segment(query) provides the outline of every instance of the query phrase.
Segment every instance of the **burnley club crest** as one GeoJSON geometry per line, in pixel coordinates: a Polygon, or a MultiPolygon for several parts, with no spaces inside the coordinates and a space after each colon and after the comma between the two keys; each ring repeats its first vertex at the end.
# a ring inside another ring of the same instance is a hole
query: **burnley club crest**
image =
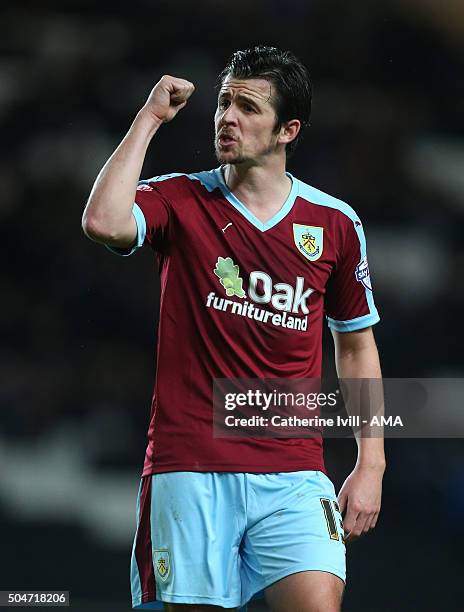
{"type": "Polygon", "coordinates": [[[160,550],[154,550],[154,565],[156,572],[157,577],[164,582],[166,581],[170,574],[170,558],[169,551],[165,549],[160,550]]]}
{"type": "Polygon", "coordinates": [[[293,224],[293,232],[295,244],[300,252],[310,261],[316,261],[322,255],[323,249],[323,227],[308,226],[297,224],[293,224]]]}

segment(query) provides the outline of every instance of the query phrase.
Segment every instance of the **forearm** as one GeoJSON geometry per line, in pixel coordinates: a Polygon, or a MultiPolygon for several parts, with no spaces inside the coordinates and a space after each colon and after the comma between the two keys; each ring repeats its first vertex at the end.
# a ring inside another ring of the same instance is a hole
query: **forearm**
{"type": "Polygon", "coordinates": [[[127,134],[101,170],[94,184],[83,215],[82,224],[85,233],[94,240],[121,244],[126,238],[128,243],[135,237],[131,233],[132,210],[136,189],[149,143],[161,124],[161,121],[157,121],[148,113],[143,108],[136,117],[127,134]]]}
{"type": "MultiPolygon", "coordinates": [[[[383,396],[381,382],[381,371],[378,353],[373,336],[369,336],[353,348],[342,348],[336,344],[336,365],[338,377],[342,379],[379,379],[379,382],[371,382],[368,396],[369,406],[363,407],[359,403],[366,400],[365,393],[351,393],[355,397],[347,398],[347,410],[356,414],[362,414],[364,408],[368,415],[383,415],[383,396]]],[[[369,425],[360,429],[355,429],[355,435],[358,447],[358,454],[357,465],[379,469],[385,469],[385,461],[383,431],[382,427],[373,427],[369,425]]],[[[346,386],[353,389],[355,383],[346,386]]]]}

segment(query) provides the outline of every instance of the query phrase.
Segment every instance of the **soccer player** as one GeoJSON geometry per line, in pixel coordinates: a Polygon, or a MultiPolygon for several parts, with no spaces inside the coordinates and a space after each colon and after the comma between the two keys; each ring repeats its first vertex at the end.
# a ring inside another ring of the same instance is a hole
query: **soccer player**
{"type": "Polygon", "coordinates": [[[359,460],[337,496],[324,468],[321,438],[213,437],[212,380],[219,378],[318,378],[321,374],[321,338],[324,313],[334,336],[338,376],[345,378],[380,378],[379,359],[371,327],[379,318],[373,301],[362,225],[352,207],[286,173],[286,158],[294,149],[310,115],[311,85],[306,68],[290,53],[266,46],[235,52],[219,78],[219,94],[214,120],[217,169],[189,174],[170,174],[138,181],[147,148],[157,131],[186,106],[195,86],[185,79],[164,75],[155,86],[120,145],[98,175],[82,218],[86,236],[125,256],[146,244],[155,252],[161,279],[161,294],[156,373],[147,448],[138,501],[138,521],[131,566],[133,608],[154,609],[161,600],[167,610],[205,611],[244,606],[254,594],[263,589],[274,612],[339,612],[345,580],[345,543],[376,527],[385,462],[382,439],[357,437],[359,460]]]}

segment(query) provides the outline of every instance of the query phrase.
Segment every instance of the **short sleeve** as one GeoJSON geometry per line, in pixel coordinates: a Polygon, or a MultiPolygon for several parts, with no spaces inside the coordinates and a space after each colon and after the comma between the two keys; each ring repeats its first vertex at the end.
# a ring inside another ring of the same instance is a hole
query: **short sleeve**
{"type": "Polygon", "coordinates": [[[372,288],[367,258],[366,243],[361,221],[347,218],[344,240],[335,268],[326,287],[325,306],[329,327],[340,332],[350,332],[365,328],[377,323],[380,319],[374,303],[372,288]]]}
{"type": "Polygon", "coordinates": [[[166,248],[168,238],[170,211],[170,204],[168,200],[161,192],[158,186],[152,179],[148,181],[139,181],[136,192],[132,213],[135,219],[137,227],[137,235],[135,243],[132,247],[125,249],[121,249],[116,247],[106,246],[110,251],[121,256],[128,256],[132,254],[144,244],[148,244],[156,251],[161,252],[166,248]]]}

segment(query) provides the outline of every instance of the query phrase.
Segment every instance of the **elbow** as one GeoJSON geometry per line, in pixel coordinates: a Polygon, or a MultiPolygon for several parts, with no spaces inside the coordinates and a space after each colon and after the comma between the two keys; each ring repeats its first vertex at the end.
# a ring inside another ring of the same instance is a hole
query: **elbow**
{"type": "Polygon", "coordinates": [[[117,243],[120,237],[119,233],[112,230],[109,226],[98,219],[84,212],[81,225],[84,233],[90,240],[103,244],[110,244],[117,243]]]}
{"type": "Polygon", "coordinates": [[[88,215],[85,210],[82,219],[81,225],[84,233],[89,239],[99,242],[104,241],[105,235],[101,226],[94,217],[88,215]]]}
{"type": "Polygon", "coordinates": [[[133,244],[136,236],[132,231],[125,228],[125,232],[121,227],[112,225],[84,211],[81,224],[84,234],[93,241],[105,245],[125,248],[133,244]]]}

